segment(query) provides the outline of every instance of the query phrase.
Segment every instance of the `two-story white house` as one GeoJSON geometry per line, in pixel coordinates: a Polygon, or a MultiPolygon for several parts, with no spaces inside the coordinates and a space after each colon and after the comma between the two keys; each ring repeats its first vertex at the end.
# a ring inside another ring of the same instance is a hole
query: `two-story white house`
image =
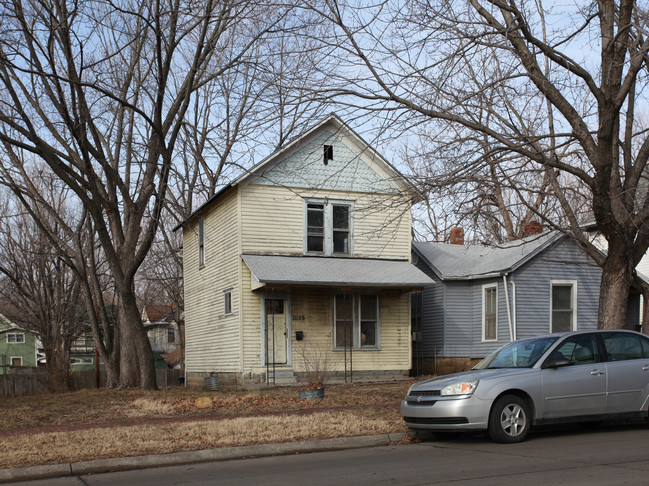
{"type": "Polygon", "coordinates": [[[407,375],[411,366],[410,292],[433,282],[411,263],[411,206],[418,196],[411,183],[335,115],[330,116],[223,188],[177,227],[183,229],[187,382],[197,384],[205,377],[216,372],[222,382],[256,383],[299,380],[308,368],[308,355],[327,353],[329,373],[354,380],[407,375]]]}

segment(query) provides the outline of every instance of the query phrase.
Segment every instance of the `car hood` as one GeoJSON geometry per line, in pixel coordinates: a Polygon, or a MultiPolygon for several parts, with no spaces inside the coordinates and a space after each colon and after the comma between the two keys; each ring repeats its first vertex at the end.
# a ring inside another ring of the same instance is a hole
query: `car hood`
{"type": "Polygon", "coordinates": [[[500,368],[496,369],[492,369],[474,370],[446,375],[429,379],[415,384],[411,388],[411,390],[440,390],[445,386],[449,384],[462,381],[477,380],[485,381],[494,378],[501,379],[505,376],[526,374],[533,371],[529,368],[500,368]]]}

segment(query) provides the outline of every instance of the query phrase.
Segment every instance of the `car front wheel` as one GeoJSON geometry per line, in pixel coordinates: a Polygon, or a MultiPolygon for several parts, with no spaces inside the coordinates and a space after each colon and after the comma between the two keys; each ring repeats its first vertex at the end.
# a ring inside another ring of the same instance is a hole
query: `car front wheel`
{"type": "Polygon", "coordinates": [[[488,429],[488,434],[492,440],[502,443],[515,443],[523,441],[528,435],[531,425],[531,417],[528,406],[524,399],[516,395],[504,395],[496,400],[493,405],[490,413],[488,429]]]}

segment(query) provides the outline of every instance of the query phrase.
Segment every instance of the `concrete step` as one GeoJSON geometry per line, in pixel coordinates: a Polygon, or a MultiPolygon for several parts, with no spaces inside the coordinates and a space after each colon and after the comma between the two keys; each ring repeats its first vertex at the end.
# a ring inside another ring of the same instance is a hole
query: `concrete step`
{"type": "Polygon", "coordinates": [[[271,368],[268,372],[268,377],[267,384],[284,385],[293,384],[297,383],[297,380],[293,370],[291,369],[277,369],[277,368],[273,371],[271,368]]]}

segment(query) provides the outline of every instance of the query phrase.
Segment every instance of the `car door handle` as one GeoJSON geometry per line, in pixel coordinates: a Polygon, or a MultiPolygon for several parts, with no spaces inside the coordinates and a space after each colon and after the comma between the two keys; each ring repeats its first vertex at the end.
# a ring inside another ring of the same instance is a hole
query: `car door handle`
{"type": "Polygon", "coordinates": [[[605,374],[605,371],[600,370],[596,369],[590,372],[590,374],[594,376],[598,375],[602,375],[605,374]]]}

